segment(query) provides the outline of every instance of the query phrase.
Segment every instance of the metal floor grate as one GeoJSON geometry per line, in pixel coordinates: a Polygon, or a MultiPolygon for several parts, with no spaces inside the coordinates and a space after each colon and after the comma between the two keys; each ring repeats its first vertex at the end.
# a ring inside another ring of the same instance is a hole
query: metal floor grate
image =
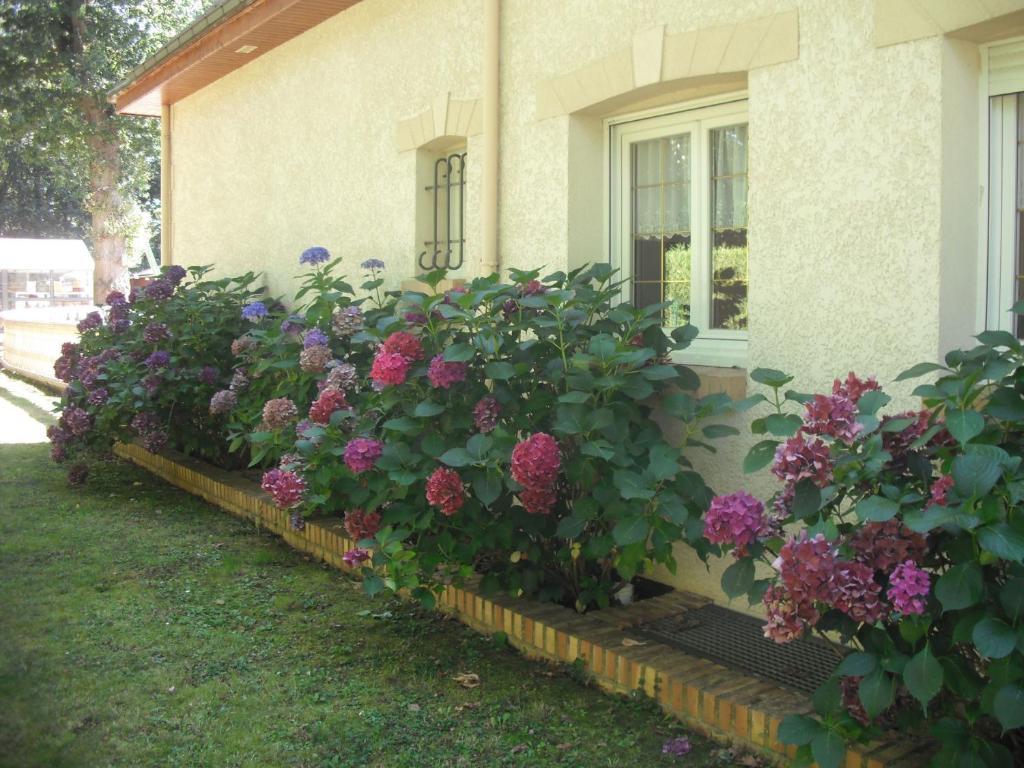
{"type": "Polygon", "coordinates": [[[763,637],[763,620],[714,605],[708,606],[652,621],[634,630],[649,638],[696,656],[707,659],[789,688],[811,693],[830,676],[841,658],[839,647],[818,639],[803,639],[780,645],[763,637]]]}

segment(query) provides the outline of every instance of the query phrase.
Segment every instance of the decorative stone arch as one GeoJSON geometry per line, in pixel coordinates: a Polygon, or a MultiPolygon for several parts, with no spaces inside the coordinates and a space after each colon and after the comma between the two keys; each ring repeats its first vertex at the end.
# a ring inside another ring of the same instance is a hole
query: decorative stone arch
{"type": "Polygon", "coordinates": [[[451,99],[450,93],[446,92],[435,97],[430,106],[415,116],[399,121],[397,127],[397,143],[399,151],[405,151],[422,148],[439,149],[449,145],[465,143],[466,138],[482,133],[482,99],[460,100],[451,99]]]}
{"type": "Polygon", "coordinates": [[[639,31],[633,37],[631,45],[581,68],[538,84],[536,103],[538,119],[578,113],[611,113],[623,103],[638,101],[692,85],[742,81],[750,70],[797,59],[799,51],[798,15],[796,9],[747,21],[671,34],[661,25],[639,31]]]}
{"type": "Polygon", "coordinates": [[[874,37],[876,46],[881,47],[939,35],[948,35],[980,43],[1024,34],[1024,0],[874,0],[874,37]]]}

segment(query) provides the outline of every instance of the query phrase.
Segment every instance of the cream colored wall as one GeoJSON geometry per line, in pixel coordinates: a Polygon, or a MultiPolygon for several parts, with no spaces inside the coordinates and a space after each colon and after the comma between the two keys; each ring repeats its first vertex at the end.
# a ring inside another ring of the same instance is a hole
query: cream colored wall
{"type": "MultiPolygon", "coordinates": [[[[344,260],[349,275],[359,275],[358,264],[369,257],[384,259],[391,286],[412,273],[415,253],[415,153],[396,150],[396,124],[428,107],[438,94],[450,91],[454,100],[479,96],[480,28],[477,0],[365,0],[173,106],[172,123],[173,171],[173,260],[181,264],[215,263],[220,273],[231,274],[251,269],[265,272],[272,292],[283,295],[293,291],[299,253],[310,245],[322,245],[344,260]]],[[[467,232],[477,233],[479,176],[469,172],[467,232]]],[[[468,142],[472,153],[477,137],[468,142]]]]}
{"type": "MultiPolygon", "coordinates": [[[[798,8],[799,57],[747,73],[750,126],[750,367],[767,366],[793,372],[800,391],[820,390],[850,369],[888,381],[914,361],[936,358],[942,346],[966,339],[976,310],[974,285],[977,170],[973,44],[936,37],[876,48],[871,0],[751,0],[723,3],[706,0],[503,0],[499,250],[504,266],[557,268],[603,258],[608,229],[603,200],[604,129],[600,109],[538,120],[537,86],[629,46],[636,32],[661,24],[669,34],[750,20],[798,8]]],[[[173,128],[175,261],[216,263],[224,273],[250,268],[267,270],[273,290],[285,291],[299,252],[309,244],[324,244],[351,266],[372,255],[388,261],[393,281],[410,275],[414,220],[415,153],[396,148],[395,126],[447,90],[458,99],[479,99],[482,56],[479,38],[481,0],[367,0],[175,106],[173,128]]],[[[716,455],[693,457],[717,490],[774,490],[767,477],[745,478],[738,471],[749,440],[729,440],[716,455]]],[[[678,573],[662,576],[677,585],[718,597],[721,563],[708,572],[682,547],[678,573]]],[[[480,136],[469,138],[468,275],[478,228],[480,136]]]]}

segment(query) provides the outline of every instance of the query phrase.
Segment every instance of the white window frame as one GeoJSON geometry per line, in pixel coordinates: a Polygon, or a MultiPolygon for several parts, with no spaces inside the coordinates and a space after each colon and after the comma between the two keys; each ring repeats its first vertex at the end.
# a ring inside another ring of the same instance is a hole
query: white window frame
{"type": "Polygon", "coordinates": [[[1016,107],[1003,112],[1001,125],[993,124],[991,101],[989,94],[989,52],[991,48],[1023,41],[1024,37],[1018,37],[980,45],[981,72],[979,88],[979,169],[981,197],[978,216],[979,248],[979,286],[977,324],[978,329],[1003,330],[1014,333],[1014,316],[1009,310],[1014,301],[1017,268],[1015,212],[1006,217],[1007,208],[1012,212],[1015,206],[1016,158],[1014,154],[994,153],[993,146],[1008,130],[1016,140],[1016,107]]]}
{"type": "Polygon", "coordinates": [[[632,143],[687,132],[691,132],[691,228],[690,321],[700,329],[700,334],[690,347],[674,356],[678,362],[712,366],[746,366],[749,332],[745,331],[704,328],[701,323],[709,324],[711,315],[711,282],[709,273],[711,264],[710,159],[710,131],[716,128],[749,122],[746,92],[738,92],[684,104],[609,118],[604,121],[605,163],[605,212],[607,223],[606,257],[623,281],[622,301],[632,302],[632,258],[629,161],[632,143]]]}

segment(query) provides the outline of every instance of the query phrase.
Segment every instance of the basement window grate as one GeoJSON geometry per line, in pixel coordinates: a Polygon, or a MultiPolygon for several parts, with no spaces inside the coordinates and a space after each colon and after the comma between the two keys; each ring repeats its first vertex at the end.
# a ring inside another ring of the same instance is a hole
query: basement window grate
{"type": "Polygon", "coordinates": [[[714,605],[708,605],[646,623],[634,630],[647,638],[665,644],[692,655],[706,659],[792,689],[812,694],[832,673],[845,653],[841,647],[815,638],[807,638],[780,645],[763,636],[763,620],[714,605]]]}

